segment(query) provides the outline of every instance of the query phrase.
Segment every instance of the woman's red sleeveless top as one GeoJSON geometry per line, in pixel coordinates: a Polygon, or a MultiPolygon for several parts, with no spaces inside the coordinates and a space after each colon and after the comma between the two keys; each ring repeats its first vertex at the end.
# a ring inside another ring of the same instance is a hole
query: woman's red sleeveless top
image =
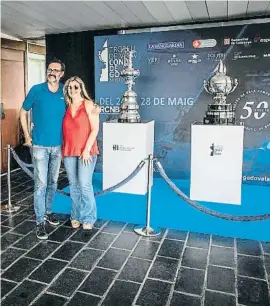
{"type": "MultiPolygon", "coordinates": [[[[91,132],[91,127],[85,105],[85,101],[83,101],[73,118],[72,115],[70,105],[68,108],[65,115],[63,122],[63,156],[80,156],[85,148],[88,138],[91,132]]],[[[99,153],[97,142],[97,139],[93,145],[90,151],[90,155],[98,155],[99,153]]]]}

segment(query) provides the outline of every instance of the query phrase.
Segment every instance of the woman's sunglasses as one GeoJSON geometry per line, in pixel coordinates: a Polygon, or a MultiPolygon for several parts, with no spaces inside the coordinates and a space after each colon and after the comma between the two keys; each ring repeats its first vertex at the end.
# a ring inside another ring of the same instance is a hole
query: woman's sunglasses
{"type": "Polygon", "coordinates": [[[80,88],[79,85],[76,85],[72,86],[70,85],[68,86],[69,90],[75,89],[73,90],[78,90],[80,88]]]}

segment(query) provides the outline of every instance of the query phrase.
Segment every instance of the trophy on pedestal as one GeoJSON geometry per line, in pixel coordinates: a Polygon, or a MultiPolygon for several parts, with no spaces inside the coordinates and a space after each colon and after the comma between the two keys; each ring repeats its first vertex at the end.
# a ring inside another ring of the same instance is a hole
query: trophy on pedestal
{"type": "Polygon", "coordinates": [[[235,110],[233,105],[227,103],[226,99],[228,94],[232,93],[236,88],[238,84],[238,80],[230,77],[226,75],[226,67],[221,60],[215,72],[215,75],[211,77],[208,81],[204,80],[204,88],[207,93],[214,95],[213,99],[214,103],[209,105],[206,114],[204,118],[204,124],[221,125],[226,125],[235,124],[235,110]]]}
{"type": "Polygon", "coordinates": [[[126,51],[127,59],[127,65],[123,71],[119,74],[123,77],[128,88],[123,95],[121,104],[120,109],[120,117],[117,122],[128,123],[137,123],[141,122],[141,120],[139,112],[138,113],[139,106],[136,101],[137,95],[132,89],[132,87],[135,83],[134,80],[140,75],[140,71],[138,69],[134,69],[132,61],[133,55],[135,51],[131,50],[127,50],[129,51],[126,51]]]}

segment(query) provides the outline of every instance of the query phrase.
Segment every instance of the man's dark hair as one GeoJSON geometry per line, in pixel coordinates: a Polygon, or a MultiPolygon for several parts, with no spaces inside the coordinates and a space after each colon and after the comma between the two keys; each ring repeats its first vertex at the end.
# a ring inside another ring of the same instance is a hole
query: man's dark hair
{"type": "Polygon", "coordinates": [[[48,68],[50,64],[53,63],[57,63],[61,65],[61,70],[64,71],[65,71],[65,64],[60,60],[56,58],[55,58],[48,63],[48,68]]]}

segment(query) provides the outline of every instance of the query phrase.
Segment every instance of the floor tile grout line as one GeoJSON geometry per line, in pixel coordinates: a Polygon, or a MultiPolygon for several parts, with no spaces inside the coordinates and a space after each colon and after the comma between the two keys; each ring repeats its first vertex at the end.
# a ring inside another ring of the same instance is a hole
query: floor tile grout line
{"type": "Polygon", "coordinates": [[[132,283],[140,285],[142,284],[139,282],[134,281],[126,279],[123,279],[118,277],[116,280],[119,281],[123,282],[132,283]]]}
{"type": "MultiPolygon", "coordinates": [[[[27,277],[23,278],[22,281],[19,282],[17,286],[16,286],[4,296],[3,300],[7,298],[10,294],[12,292],[23,283],[24,280],[35,272],[45,261],[49,259],[54,259],[50,257],[52,255],[59,249],[60,249],[62,245],[66,242],[66,240],[61,243],[59,243],[58,247],[54,250],[53,250],[51,254],[43,260],[42,260],[38,266],[27,275],[27,277]]],[[[26,255],[31,251],[37,246],[41,244],[44,241],[41,241],[35,245],[26,252],[26,253],[21,256],[8,267],[5,271],[9,269],[13,265],[20,259],[26,255]]],[[[58,226],[50,233],[50,235],[55,231],[61,227],[62,225],[58,226]]],[[[34,231],[35,230],[32,230],[26,235],[24,237],[28,235],[34,231]]],[[[26,257],[29,258],[34,259],[31,257],[26,257]]],[[[19,240],[21,240],[20,238],[19,240]]]]}
{"type": "MultiPolygon", "coordinates": [[[[104,270],[106,270],[114,272],[118,272],[119,270],[108,268],[107,268],[100,266],[97,264],[96,267],[97,268],[104,270]]],[[[106,251],[105,252],[106,254],[106,251]]]]}
{"type": "Polygon", "coordinates": [[[174,293],[179,293],[183,295],[195,297],[197,297],[201,299],[201,296],[196,294],[194,294],[187,292],[183,292],[178,290],[174,290],[173,294],[174,293]]]}
{"type": "MultiPolygon", "coordinates": [[[[132,305],[137,305],[136,303],[140,295],[146,281],[151,270],[153,266],[159,251],[167,234],[168,230],[167,228],[163,234],[163,237],[162,237],[158,247],[156,251],[156,253],[152,260],[152,261],[149,267],[148,266],[148,271],[146,273],[142,283],[137,292],[137,293],[134,298],[132,305]]],[[[161,234],[159,235],[162,235],[162,231],[161,234]]]]}
{"type": "MultiPolygon", "coordinates": [[[[125,223],[123,227],[119,232],[111,243],[108,247],[103,253],[96,261],[94,265],[93,265],[91,269],[86,275],[81,282],[77,287],[77,288],[72,294],[69,298],[69,301],[68,301],[63,305],[66,306],[68,302],[69,303],[76,294],[77,293],[79,289],[90,275],[93,271],[98,265],[98,264],[108,251],[112,245],[118,238],[121,234],[128,223],[125,223]]],[[[102,229],[107,226],[110,222],[109,220],[107,223],[102,226],[102,229]]]]}
{"type": "Polygon", "coordinates": [[[199,250],[203,250],[208,251],[208,248],[203,248],[192,246],[188,246],[187,244],[186,248],[191,249],[199,250]]]}
{"type": "MultiPolygon", "coordinates": [[[[44,293],[52,293],[49,291],[47,291],[51,285],[55,282],[64,271],[64,270],[69,269],[68,264],[70,262],[75,258],[77,254],[73,256],[61,270],[57,274],[40,294],[36,296],[36,298],[30,302],[29,306],[36,302],[44,293]]],[[[44,262],[49,259],[53,259],[57,260],[57,258],[53,257],[52,256],[69,240],[67,239],[76,234],[78,230],[75,230],[74,233],[64,240],[57,249],[54,250],[43,262],[44,262]]],[[[82,248],[82,249],[85,248],[85,244],[82,248]]],[[[34,271],[29,275],[29,276],[33,274],[34,271]]],[[[68,302],[70,299],[69,297],[65,297],[68,298],[68,302]]],[[[65,220],[64,224],[66,222],[65,220]]],[[[63,224],[62,225],[63,227],[63,224]]]]}
{"type": "Polygon", "coordinates": [[[210,263],[209,262],[209,266],[221,268],[235,271],[235,268],[234,267],[230,267],[226,266],[218,265],[210,263]]]}
{"type": "Polygon", "coordinates": [[[152,262],[152,260],[138,257],[136,256],[130,256],[130,258],[138,259],[141,260],[149,262],[152,262]]]}
{"type": "Polygon", "coordinates": [[[268,284],[266,278],[263,279],[249,276],[242,275],[238,274],[239,275],[237,276],[242,278],[254,280],[266,282],[268,286],[268,284]]]}
{"type": "Polygon", "coordinates": [[[1,282],[3,280],[8,282],[12,282],[13,283],[18,284],[18,282],[4,278],[1,277],[1,282]]]}
{"type": "Polygon", "coordinates": [[[170,281],[163,279],[151,277],[148,276],[147,278],[148,280],[152,280],[160,282],[167,283],[172,285],[175,283],[172,281],[170,281]]]}
{"type": "MultiPolygon", "coordinates": [[[[85,295],[97,297],[101,299],[102,297],[102,296],[90,293],[81,291],[79,290],[77,290],[77,293],[85,294],[85,295]]],[[[91,306],[90,304],[89,306],[91,306]]]]}
{"type": "Polygon", "coordinates": [[[261,255],[257,255],[245,254],[237,252],[237,256],[247,257],[256,258],[262,258],[263,254],[263,252],[261,255]]]}
{"type": "Polygon", "coordinates": [[[169,238],[165,237],[165,240],[175,241],[184,242],[186,241],[182,239],[177,239],[169,238]]]}
{"type": "Polygon", "coordinates": [[[157,257],[166,259],[175,260],[179,261],[179,256],[178,258],[174,257],[163,256],[161,255],[157,255],[157,257]]]}
{"type": "Polygon", "coordinates": [[[198,268],[186,266],[181,264],[181,267],[187,270],[190,270],[201,271],[205,272],[205,269],[198,268]]]}
{"type": "Polygon", "coordinates": [[[187,244],[187,242],[189,238],[189,232],[187,232],[186,238],[184,242],[182,250],[180,255],[179,260],[177,267],[175,277],[174,275],[173,285],[170,290],[169,296],[166,305],[169,306],[173,297],[174,291],[175,291],[175,287],[178,275],[182,265],[182,262],[184,254],[187,244]]]}
{"type": "Polygon", "coordinates": [[[232,296],[235,297],[235,295],[236,294],[227,292],[216,290],[215,290],[207,288],[207,292],[208,291],[216,293],[223,294],[228,296],[232,296]]]}
{"type": "Polygon", "coordinates": [[[232,249],[233,251],[234,247],[235,246],[229,247],[231,246],[227,246],[217,245],[212,243],[212,247],[215,247],[225,249],[232,249]]]}
{"type": "Polygon", "coordinates": [[[234,239],[234,255],[235,271],[235,293],[236,301],[236,305],[238,305],[238,297],[239,299],[238,290],[238,258],[237,245],[237,241],[238,240],[234,239]]]}
{"type": "Polygon", "coordinates": [[[51,295],[63,298],[66,300],[69,298],[67,297],[56,293],[50,292],[45,292],[45,294],[51,295]]]}
{"type": "Polygon", "coordinates": [[[203,287],[202,294],[201,302],[201,306],[203,306],[205,302],[205,296],[207,288],[208,269],[209,268],[210,256],[212,245],[212,233],[210,236],[208,250],[207,256],[206,267],[205,271],[203,287]]]}

